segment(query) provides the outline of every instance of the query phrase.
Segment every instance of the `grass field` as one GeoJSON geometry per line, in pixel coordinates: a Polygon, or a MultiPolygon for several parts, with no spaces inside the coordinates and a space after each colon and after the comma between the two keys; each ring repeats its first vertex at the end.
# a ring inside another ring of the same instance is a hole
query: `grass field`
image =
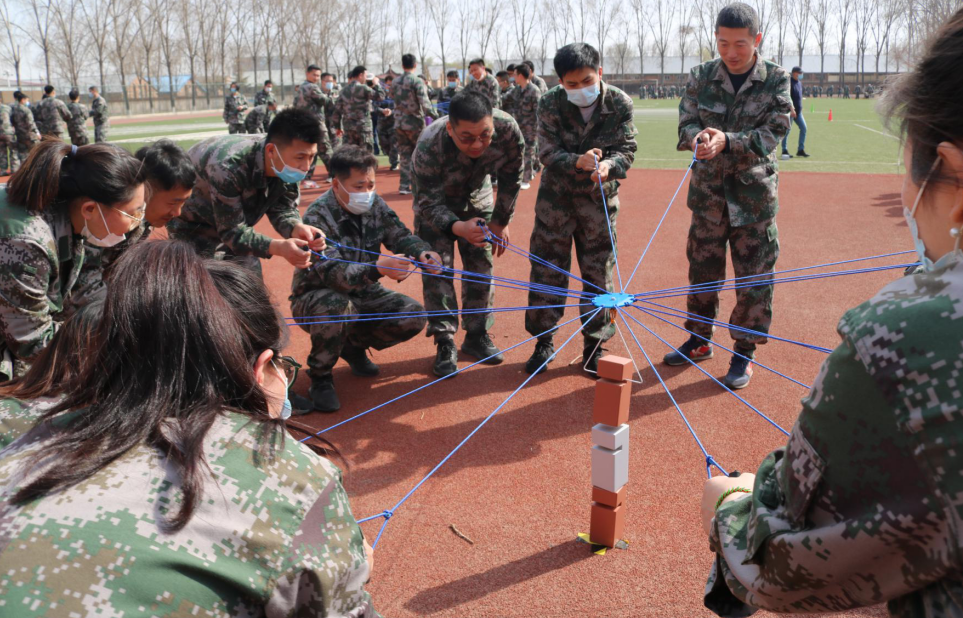
{"type": "MultiPolygon", "coordinates": [[[[808,159],[797,158],[779,163],[784,172],[802,171],[866,173],[898,173],[899,141],[887,132],[875,111],[876,100],[805,99],[803,114],[808,126],[806,149],[813,156],[808,159]],[[827,120],[831,108],[834,120],[827,120]]],[[[678,112],[678,100],[635,100],[639,147],[634,168],[681,169],[688,165],[691,154],[676,151],[678,112]]],[[[211,135],[226,134],[228,128],[216,117],[205,117],[131,123],[111,127],[111,138],[133,152],[145,143],[163,137],[171,137],[185,149],[211,135]]],[[[789,140],[789,151],[795,154],[799,130],[794,124],[789,140]]],[[[382,157],[382,163],[387,163],[386,157],[382,157]]]]}

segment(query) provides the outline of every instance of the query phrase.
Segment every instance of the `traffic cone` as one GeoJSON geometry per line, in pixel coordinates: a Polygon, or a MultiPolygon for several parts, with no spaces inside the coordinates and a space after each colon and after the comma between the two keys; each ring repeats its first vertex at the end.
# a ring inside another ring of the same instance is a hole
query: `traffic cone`
{"type": "Polygon", "coordinates": [[[831,121],[833,120],[833,116],[832,109],[829,110],[828,121],[832,122],[831,121]]]}

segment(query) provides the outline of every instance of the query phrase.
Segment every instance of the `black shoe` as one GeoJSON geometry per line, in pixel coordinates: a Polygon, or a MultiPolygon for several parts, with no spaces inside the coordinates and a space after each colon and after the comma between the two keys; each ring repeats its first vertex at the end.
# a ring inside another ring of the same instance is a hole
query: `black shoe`
{"type": "Polygon", "coordinates": [[[389,167],[390,171],[396,171],[398,168],[398,164],[394,164],[389,167]]]}
{"type": "Polygon", "coordinates": [[[310,397],[314,405],[314,409],[323,412],[334,412],[340,409],[341,405],[335,390],[333,381],[333,377],[330,374],[320,378],[313,378],[309,392],[310,397]]]}
{"type": "Polygon", "coordinates": [[[453,374],[458,370],[457,361],[457,351],[453,340],[444,340],[437,343],[437,347],[436,358],[433,367],[433,373],[439,377],[445,377],[453,374]]]}
{"type": "Polygon", "coordinates": [[[502,363],[504,359],[500,349],[495,345],[487,332],[477,334],[468,334],[465,339],[461,347],[462,352],[477,359],[482,361],[482,364],[491,365],[497,365],[502,363]]]}
{"type": "Polygon", "coordinates": [[[347,343],[342,347],[341,356],[349,365],[353,375],[364,377],[372,377],[377,376],[380,372],[380,368],[368,358],[366,349],[360,348],[347,343]]]}
{"type": "Polygon", "coordinates": [[[787,160],[793,158],[793,157],[789,152],[784,150],[782,153],[781,158],[783,160],[787,160]]]}
{"type": "Polygon", "coordinates": [[[723,381],[723,382],[729,389],[737,390],[747,387],[753,374],[752,362],[746,358],[734,356],[731,360],[729,370],[723,381]]]}
{"type": "Polygon", "coordinates": [[[303,415],[313,412],[315,407],[313,402],[311,399],[289,391],[288,395],[292,406],[292,415],[303,415]]]}
{"type": "Polygon", "coordinates": [[[695,362],[700,362],[712,358],[714,354],[710,342],[693,335],[677,350],[665,355],[663,361],[666,365],[673,366],[688,365],[688,359],[695,362]]]}
{"type": "Polygon", "coordinates": [[[546,341],[538,340],[534,351],[530,359],[526,362],[525,369],[526,373],[531,374],[536,374],[545,371],[549,362],[555,358],[555,353],[553,341],[549,340],[546,341]]]}
{"type": "Polygon", "coordinates": [[[593,374],[597,374],[599,360],[606,350],[604,349],[599,341],[586,339],[583,351],[583,369],[588,373],[593,374]]]}
{"type": "Polygon", "coordinates": [[[811,156],[811,155],[807,153],[803,150],[798,150],[795,156],[807,158],[811,156]]]}

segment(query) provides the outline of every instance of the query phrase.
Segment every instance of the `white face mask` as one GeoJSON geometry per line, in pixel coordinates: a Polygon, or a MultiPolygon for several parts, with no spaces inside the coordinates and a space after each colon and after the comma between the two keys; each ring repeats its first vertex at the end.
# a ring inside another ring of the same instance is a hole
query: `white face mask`
{"type": "Polygon", "coordinates": [[[343,207],[350,213],[356,215],[362,215],[370,211],[373,205],[374,191],[349,192],[341,184],[341,189],[348,195],[348,199],[343,207]]]}
{"type": "Polygon", "coordinates": [[[941,257],[934,263],[926,254],[926,247],[919,234],[918,227],[915,217],[915,213],[920,203],[925,189],[932,175],[940,164],[941,159],[937,157],[924,180],[914,201],[912,209],[903,208],[904,216],[914,241],[914,246],[919,260],[922,264],[925,271],[929,272],[940,268],[950,261],[962,257],[961,248],[961,235],[958,229],[955,235],[956,240],[954,250],[941,257]]]}
{"type": "Polygon", "coordinates": [[[126,239],[126,235],[118,235],[111,232],[103,213],[102,207],[97,203],[98,210],[107,233],[106,237],[100,238],[93,235],[89,228],[85,218],[84,227],[81,233],[88,243],[96,247],[107,248],[115,246],[126,239]]]}
{"type": "Polygon", "coordinates": [[[588,107],[595,103],[600,94],[600,90],[599,81],[594,84],[584,88],[566,89],[566,93],[569,101],[573,104],[579,107],[588,107]]]}
{"type": "Polygon", "coordinates": [[[266,93],[270,93],[272,90],[272,88],[270,87],[265,87],[264,90],[266,93]]]}

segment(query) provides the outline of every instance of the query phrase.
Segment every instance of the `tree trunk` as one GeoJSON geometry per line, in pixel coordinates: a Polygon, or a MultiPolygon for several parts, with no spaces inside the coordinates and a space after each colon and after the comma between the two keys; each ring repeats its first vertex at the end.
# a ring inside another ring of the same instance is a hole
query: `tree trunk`
{"type": "Polygon", "coordinates": [[[190,65],[191,81],[191,109],[196,111],[196,100],[195,57],[191,56],[189,60],[190,65]]]}
{"type": "Polygon", "coordinates": [[[124,101],[125,109],[125,113],[130,116],[130,105],[126,81],[125,65],[124,61],[119,59],[119,69],[121,77],[121,84],[124,101]]]}
{"type": "Polygon", "coordinates": [[[175,93],[174,86],[172,71],[172,66],[170,62],[168,58],[165,62],[169,79],[169,96],[171,108],[172,111],[176,111],[175,93]]]}

